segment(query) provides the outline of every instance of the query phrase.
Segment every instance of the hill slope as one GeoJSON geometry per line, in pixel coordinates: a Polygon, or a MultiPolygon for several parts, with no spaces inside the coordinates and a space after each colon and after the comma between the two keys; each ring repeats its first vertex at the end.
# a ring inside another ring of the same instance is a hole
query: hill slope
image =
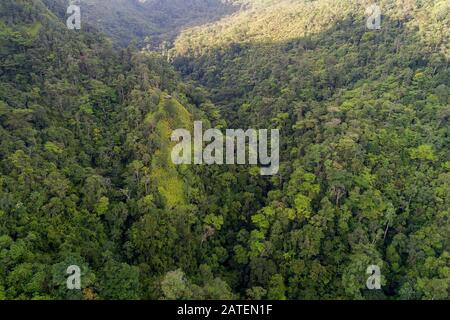
{"type": "Polygon", "coordinates": [[[235,6],[231,3],[221,0],[148,0],[144,1],[136,0],[111,0],[107,1],[99,0],[83,0],[81,5],[84,21],[89,24],[108,34],[120,45],[125,46],[134,38],[144,44],[144,40],[148,38],[152,40],[146,40],[145,44],[149,43],[153,46],[157,46],[166,41],[170,42],[184,28],[214,21],[239,9],[239,6],[235,6]]]}
{"type": "MultiPolygon", "coordinates": [[[[6,0],[0,3],[0,186],[0,299],[120,299],[159,298],[163,296],[159,285],[166,272],[180,268],[194,275],[199,270],[195,256],[201,256],[205,212],[199,208],[204,205],[201,174],[195,175],[191,168],[177,169],[170,160],[170,132],[176,128],[190,127],[193,119],[202,117],[188,93],[196,88],[181,83],[175,72],[162,58],[151,54],[144,54],[130,48],[118,51],[113,50],[109,41],[86,26],[83,32],[69,31],[63,22],[40,1],[6,0]],[[66,270],[69,265],[78,265],[82,271],[82,290],[69,291],[66,287],[66,270]]],[[[232,296],[228,285],[214,276],[211,281],[205,278],[196,287],[195,298],[215,298],[232,296]]],[[[197,93],[197,101],[203,97],[197,93]]],[[[213,274],[204,268],[205,274],[213,274]]]]}
{"type": "Polygon", "coordinates": [[[190,79],[194,79],[206,87],[214,103],[220,106],[222,116],[234,127],[280,128],[282,144],[282,170],[272,181],[264,209],[254,211],[240,231],[237,244],[222,237],[222,242],[235,250],[232,259],[238,269],[249,270],[244,282],[251,294],[268,287],[268,298],[364,298],[388,296],[405,299],[448,299],[450,286],[448,271],[450,252],[449,223],[450,159],[448,134],[449,96],[449,7],[447,1],[381,1],[383,16],[381,30],[367,30],[365,8],[372,1],[318,1],[279,1],[275,4],[249,9],[215,23],[186,30],[179,37],[172,52],[176,66],[190,79]],[[380,266],[383,277],[383,291],[366,290],[366,268],[373,264],[380,266]]]}

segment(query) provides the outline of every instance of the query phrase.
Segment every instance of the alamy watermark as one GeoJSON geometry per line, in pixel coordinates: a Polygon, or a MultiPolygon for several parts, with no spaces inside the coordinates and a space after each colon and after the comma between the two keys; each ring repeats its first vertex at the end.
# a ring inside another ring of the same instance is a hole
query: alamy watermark
{"type": "Polygon", "coordinates": [[[376,4],[372,4],[372,5],[366,8],[366,14],[369,15],[366,21],[366,25],[368,29],[373,30],[380,30],[381,28],[381,8],[380,6],[376,4]]]}
{"type": "Polygon", "coordinates": [[[76,265],[72,265],[67,268],[66,273],[70,275],[67,279],[66,283],[67,285],[67,289],[72,290],[80,290],[81,288],[81,270],[79,266],[76,265]]]}
{"type": "Polygon", "coordinates": [[[367,267],[366,272],[366,273],[370,275],[366,281],[366,285],[369,290],[376,290],[381,289],[381,271],[379,266],[375,265],[371,265],[367,267]]]}
{"type": "Polygon", "coordinates": [[[70,30],[80,30],[81,28],[81,10],[79,4],[79,2],[71,2],[68,8],[67,9],[67,13],[69,16],[66,22],[67,28],[70,30]]]}
{"type": "Polygon", "coordinates": [[[209,165],[216,164],[220,165],[224,164],[231,165],[235,164],[242,165],[246,164],[253,165],[261,165],[260,171],[261,175],[274,175],[278,173],[279,167],[279,129],[270,130],[270,156],[268,151],[269,147],[269,143],[268,138],[269,130],[265,129],[256,130],[254,129],[249,129],[245,131],[241,129],[226,129],[224,134],[218,129],[208,129],[203,134],[203,125],[201,121],[194,121],[194,132],[193,145],[190,131],[183,129],[178,129],[174,130],[171,136],[172,141],[179,142],[172,148],[171,158],[173,163],[177,165],[184,164],[194,164],[198,165],[205,164],[209,165]],[[203,148],[204,142],[210,142],[207,146],[203,148]]]}

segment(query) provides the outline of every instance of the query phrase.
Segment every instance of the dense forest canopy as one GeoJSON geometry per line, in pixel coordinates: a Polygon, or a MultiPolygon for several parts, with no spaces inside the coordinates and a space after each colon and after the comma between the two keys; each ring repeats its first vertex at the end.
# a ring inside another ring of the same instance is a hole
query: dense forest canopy
{"type": "Polygon", "coordinates": [[[450,295],[450,246],[449,59],[450,6],[446,0],[382,0],[381,30],[367,30],[365,9],[372,1],[299,0],[185,1],[111,1],[113,9],[95,0],[86,0],[79,4],[88,17],[81,30],[66,29],[66,0],[1,0],[0,13],[0,299],[448,299],[450,295]],[[209,128],[280,129],[280,171],[272,177],[261,176],[256,166],[175,166],[170,159],[172,130],[191,127],[196,119],[209,128]],[[81,290],[66,290],[66,268],[71,265],[81,266],[81,290]],[[381,266],[382,290],[368,290],[366,268],[371,265],[381,266]],[[141,50],[147,37],[175,42],[168,51],[141,50]]]}

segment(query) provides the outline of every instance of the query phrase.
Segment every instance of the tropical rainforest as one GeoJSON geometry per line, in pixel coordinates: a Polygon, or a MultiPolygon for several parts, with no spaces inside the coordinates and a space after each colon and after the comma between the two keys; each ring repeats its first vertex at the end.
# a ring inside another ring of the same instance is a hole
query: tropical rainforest
{"type": "Polygon", "coordinates": [[[450,3],[446,0],[110,0],[0,0],[0,300],[59,299],[389,299],[450,299],[450,68],[450,3]],[[250,165],[175,165],[171,160],[171,132],[178,128],[190,128],[197,119],[209,128],[280,129],[280,171],[272,176],[260,176],[258,167],[250,165]],[[76,3],[81,7],[82,30],[69,30],[66,25],[68,4],[76,3]],[[67,267],[75,264],[81,268],[81,290],[67,290],[67,267]],[[380,266],[382,289],[370,290],[366,285],[368,265],[380,266]],[[377,2],[382,12],[380,29],[369,29],[366,8],[377,2]]]}

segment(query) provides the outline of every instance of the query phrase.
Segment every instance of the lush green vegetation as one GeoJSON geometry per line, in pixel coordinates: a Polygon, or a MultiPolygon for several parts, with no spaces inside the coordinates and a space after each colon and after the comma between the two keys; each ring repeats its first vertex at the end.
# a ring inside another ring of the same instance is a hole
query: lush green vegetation
{"type": "MultiPolygon", "coordinates": [[[[173,53],[177,67],[186,75],[204,85],[230,125],[240,127],[280,128],[282,138],[282,170],[272,180],[261,208],[252,212],[232,237],[225,232],[214,238],[231,252],[232,269],[246,271],[238,281],[243,295],[272,298],[363,298],[378,297],[445,299],[449,297],[450,274],[449,199],[450,190],[448,122],[449,110],[449,4],[444,1],[382,1],[383,18],[381,31],[366,30],[364,13],[366,1],[279,1],[269,6],[246,11],[209,26],[186,30],[177,41],[173,53]],[[376,293],[365,290],[365,268],[371,264],[382,266],[384,290],[376,293]]],[[[225,214],[224,222],[231,219],[225,214]]]]}
{"type": "MultiPolygon", "coordinates": [[[[0,297],[10,299],[75,298],[158,298],[164,295],[160,284],[167,272],[179,268],[196,275],[190,282],[195,298],[227,297],[231,295],[228,285],[214,276],[206,263],[202,266],[203,274],[198,274],[199,260],[192,258],[206,255],[202,246],[204,193],[201,176],[194,173],[191,168],[176,169],[169,160],[169,139],[172,128],[189,127],[193,117],[202,118],[191,102],[195,88],[181,83],[172,69],[163,59],[153,54],[143,54],[132,48],[115,51],[108,40],[97,34],[72,32],[39,2],[22,1],[2,1],[0,8],[1,31],[0,122],[0,297]],[[82,291],[68,291],[65,286],[66,269],[71,263],[82,267],[82,291]]],[[[202,96],[195,92],[196,100],[202,96]]]]}
{"type": "MultiPolygon", "coordinates": [[[[123,49],[115,49],[111,41],[85,24],[80,32],[67,30],[64,19],[65,3],[57,0],[1,0],[0,15],[0,299],[372,299],[448,299],[450,287],[450,233],[449,74],[448,59],[449,7],[446,1],[383,0],[384,15],[380,32],[365,29],[364,9],[368,1],[227,1],[243,4],[246,9],[211,24],[183,31],[170,53],[173,66],[159,54],[139,51],[133,44],[123,49]],[[208,126],[223,128],[277,128],[281,130],[281,165],[279,174],[272,177],[260,177],[258,168],[243,166],[174,166],[170,160],[170,134],[174,128],[189,128],[199,118],[208,126]],[[366,267],[375,264],[381,266],[383,290],[366,290],[366,267]],[[82,290],[66,290],[66,268],[74,263],[82,268],[82,290]]],[[[133,29],[163,37],[174,26],[155,23],[162,29],[149,31],[132,22],[106,30],[127,43],[133,29]]],[[[161,17],[177,17],[177,2],[149,1],[148,5],[162,9],[161,17]]],[[[230,12],[215,6],[215,19],[230,12]]],[[[124,11],[126,22],[133,11],[124,11]]],[[[111,15],[111,25],[118,21],[111,15]]]]}

